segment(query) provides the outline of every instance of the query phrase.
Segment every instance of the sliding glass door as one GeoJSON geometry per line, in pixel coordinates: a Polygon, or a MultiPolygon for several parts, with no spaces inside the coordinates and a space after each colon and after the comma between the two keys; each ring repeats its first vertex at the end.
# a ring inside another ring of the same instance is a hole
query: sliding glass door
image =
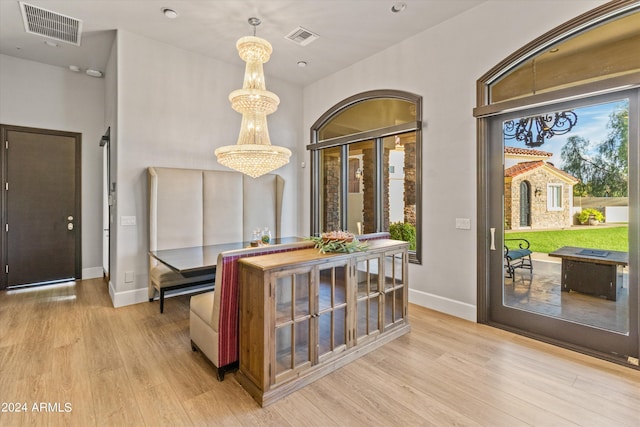
{"type": "Polygon", "coordinates": [[[496,116],[489,120],[487,153],[488,169],[488,237],[489,321],[529,334],[573,347],[631,361],[638,359],[638,269],[640,177],[639,160],[639,90],[635,89],[496,116]]]}

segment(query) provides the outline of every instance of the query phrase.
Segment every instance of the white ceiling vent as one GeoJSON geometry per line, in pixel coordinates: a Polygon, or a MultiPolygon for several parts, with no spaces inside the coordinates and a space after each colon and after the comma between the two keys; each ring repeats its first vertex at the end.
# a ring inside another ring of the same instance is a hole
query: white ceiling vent
{"type": "Polygon", "coordinates": [[[319,38],[319,36],[311,31],[301,27],[298,27],[288,34],[285,38],[292,41],[298,45],[305,46],[319,38]]]}
{"type": "Polygon", "coordinates": [[[79,46],[81,41],[82,21],[75,18],[70,17],[38,7],[20,1],[21,10],[26,33],[38,35],[79,46]]]}

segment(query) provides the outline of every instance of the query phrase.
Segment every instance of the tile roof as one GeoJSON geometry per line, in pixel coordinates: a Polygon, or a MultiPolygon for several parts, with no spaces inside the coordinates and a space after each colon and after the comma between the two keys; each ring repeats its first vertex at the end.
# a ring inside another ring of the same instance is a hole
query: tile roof
{"type": "Polygon", "coordinates": [[[532,156],[544,156],[549,157],[553,156],[553,153],[543,151],[539,150],[527,149],[514,147],[510,147],[504,146],[504,153],[507,154],[525,155],[532,156]]]}
{"type": "Polygon", "coordinates": [[[580,181],[573,176],[566,172],[557,168],[550,163],[548,163],[542,160],[536,160],[538,161],[522,162],[510,167],[504,170],[504,176],[513,178],[523,174],[541,167],[547,167],[552,171],[570,181],[576,183],[580,181]]]}

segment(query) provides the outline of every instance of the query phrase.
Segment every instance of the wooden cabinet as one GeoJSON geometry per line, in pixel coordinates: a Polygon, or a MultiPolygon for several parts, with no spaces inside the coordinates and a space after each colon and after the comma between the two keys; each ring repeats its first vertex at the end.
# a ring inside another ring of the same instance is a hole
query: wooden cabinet
{"type": "Polygon", "coordinates": [[[408,280],[407,243],[393,240],[372,240],[366,251],[349,254],[320,254],[317,249],[308,249],[278,254],[239,259],[240,303],[240,354],[238,380],[261,405],[265,406],[292,392],[385,343],[409,331],[407,316],[408,280]]]}

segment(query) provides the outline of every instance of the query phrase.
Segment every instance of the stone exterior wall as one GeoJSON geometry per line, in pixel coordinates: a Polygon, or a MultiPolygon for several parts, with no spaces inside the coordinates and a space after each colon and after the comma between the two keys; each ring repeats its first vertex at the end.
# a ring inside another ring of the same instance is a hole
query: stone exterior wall
{"type": "Polygon", "coordinates": [[[404,160],[404,222],[416,226],[416,199],[417,195],[416,190],[416,148],[415,137],[413,140],[404,144],[405,151],[404,160]]]}
{"type": "Polygon", "coordinates": [[[340,161],[338,156],[323,156],[324,178],[323,187],[324,185],[324,207],[323,212],[324,216],[323,221],[324,228],[321,232],[340,229],[340,212],[339,208],[340,204],[340,161]]]}
{"type": "MultiPolygon", "coordinates": [[[[504,185],[504,225],[505,229],[512,229],[513,219],[513,214],[512,216],[513,208],[512,181],[511,178],[505,178],[504,185]]],[[[519,193],[518,195],[518,213],[519,211],[519,193]]],[[[519,213],[518,215],[518,222],[519,220],[519,213]]],[[[519,189],[519,183],[518,186],[519,189]]]]}
{"type": "Polygon", "coordinates": [[[514,229],[520,229],[520,184],[524,181],[528,181],[530,185],[531,197],[530,207],[531,211],[531,228],[535,229],[566,228],[572,225],[571,211],[570,206],[572,195],[572,186],[554,175],[547,173],[544,169],[540,168],[525,176],[513,178],[509,186],[509,189],[505,188],[505,226],[514,229]],[[563,184],[563,209],[559,211],[549,211],[547,208],[547,184],[555,184],[563,184]],[[509,200],[511,205],[509,210],[507,210],[508,205],[507,200],[509,200]],[[540,194],[536,195],[536,190],[540,190],[540,194]],[[510,190],[511,197],[506,196],[510,190]],[[506,222],[508,218],[510,221],[506,222]]]}

